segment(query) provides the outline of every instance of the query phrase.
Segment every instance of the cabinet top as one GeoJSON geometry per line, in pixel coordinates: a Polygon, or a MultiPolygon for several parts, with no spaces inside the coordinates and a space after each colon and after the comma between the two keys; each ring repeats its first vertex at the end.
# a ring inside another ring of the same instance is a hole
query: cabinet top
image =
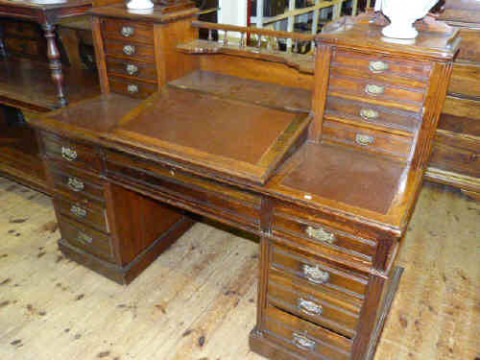
{"type": "Polygon", "coordinates": [[[354,18],[349,17],[343,18],[327,26],[322,34],[319,34],[316,39],[318,45],[327,44],[343,47],[348,47],[349,49],[372,52],[388,53],[403,56],[444,60],[451,60],[458,51],[461,39],[458,35],[458,31],[444,23],[436,21],[428,16],[425,20],[416,22],[416,27],[419,32],[418,38],[410,40],[394,39],[385,37],[382,33],[382,28],[390,22],[380,13],[374,13],[370,12],[354,18]]]}
{"type": "Polygon", "coordinates": [[[110,17],[131,20],[160,23],[165,23],[175,21],[181,19],[195,16],[199,11],[192,2],[188,1],[178,1],[169,5],[156,5],[150,12],[150,10],[143,12],[140,11],[130,10],[126,7],[126,3],[119,3],[103,7],[93,8],[90,12],[93,16],[110,17]]]}

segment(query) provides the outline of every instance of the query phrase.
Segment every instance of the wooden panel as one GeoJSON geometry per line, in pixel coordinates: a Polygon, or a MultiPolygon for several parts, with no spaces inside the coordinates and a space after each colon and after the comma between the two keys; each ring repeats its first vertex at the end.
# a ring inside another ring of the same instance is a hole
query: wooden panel
{"type": "Polygon", "coordinates": [[[56,210],[61,214],[67,217],[74,219],[78,222],[86,224],[90,227],[97,229],[108,234],[109,230],[107,223],[106,212],[104,205],[93,201],[89,201],[85,198],[77,200],[70,199],[64,196],[54,195],[53,199],[56,210]]]}
{"type": "Polygon", "coordinates": [[[138,80],[125,79],[117,76],[109,76],[110,83],[110,87],[111,91],[120,94],[129,96],[129,97],[142,99],[146,98],[157,90],[157,85],[152,83],[142,82],[138,80]]]}
{"type": "Polygon", "coordinates": [[[7,37],[5,40],[5,44],[7,51],[11,52],[20,53],[29,56],[36,56],[45,55],[40,51],[44,49],[42,49],[41,45],[38,40],[31,40],[11,37],[7,37]]]}
{"type": "Polygon", "coordinates": [[[459,60],[464,60],[473,62],[480,63],[480,49],[478,45],[479,41],[480,31],[479,29],[472,29],[462,28],[460,32],[460,36],[462,37],[462,42],[459,54],[457,58],[459,60]]]}
{"type": "Polygon", "coordinates": [[[63,239],[67,241],[71,244],[106,260],[110,261],[114,260],[114,256],[110,237],[104,234],[75,221],[59,215],[58,220],[59,226],[63,239]]]}
{"type": "Polygon", "coordinates": [[[268,300],[270,304],[283,310],[334,331],[350,338],[354,337],[357,324],[359,320],[359,308],[356,312],[352,312],[349,305],[346,305],[334,297],[330,297],[327,293],[319,291],[312,291],[296,283],[291,283],[288,279],[274,273],[269,277],[267,290],[268,296],[268,300]]]}
{"type": "Polygon", "coordinates": [[[329,120],[324,122],[323,129],[322,139],[326,141],[345,144],[353,147],[359,150],[364,151],[397,157],[408,161],[412,155],[413,138],[409,137],[405,137],[379,131],[374,131],[370,129],[336,121],[329,120]]]}
{"type": "Polygon", "coordinates": [[[141,43],[149,45],[153,45],[153,25],[139,22],[121,20],[106,18],[102,20],[102,34],[105,39],[111,39],[128,43],[141,43]]]}
{"type": "Polygon", "coordinates": [[[265,334],[274,341],[278,341],[288,348],[308,358],[313,359],[350,360],[351,341],[341,336],[293,316],[276,308],[269,306],[266,312],[265,334]]]}
{"type": "MultiPolygon", "coordinates": [[[[454,94],[460,94],[473,97],[480,97],[480,63],[476,64],[459,62],[455,62],[453,69],[452,76],[449,87],[449,93],[454,94]]],[[[480,38],[480,29],[477,36],[480,38]]]]}
{"type": "Polygon", "coordinates": [[[338,267],[332,263],[326,263],[317,257],[311,256],[303,255],[293,250],[277,245],[273,245],[271,251],[271,259],[270,268],[280,271],[303,280],[320,288],[324,287],[333,290],[333,289],[357,298],[362,298],[365,293],[367,285],[367,277],[364,275],[355,271],[343,269],[338,267]]]}
{"type": "Polygon", "coordinates": [[[101,159],[96,149],[91,146],[81,143],[80,143],[48,133],[43,133],[42,137],[45,155],[49,159],[58,161],[81,167],[90,170],[100,172],[101,168],[101,159]]]}
{"type": "Polygon", "coordinates": [[[103,184],[101,180],[94,176],[69,168],[61,167],[50,163],[48,166],[52,183],[54,189],[62,192],[74,197],[77,196],[85,196],[91,199],[102,201],[104,197],[103,192],[103,184]]]}
{"type": "Polygon", "coordinates": [[[325,117],[330,118],[337,118],[350,120],[364,126],[372,125],[376,127],[382,128],[393,131],[397,130],[403,132],[414,133],[419,129],[421,122],[421,113],[416,113],[394,109],[382,106],[378,106],[357,101],[347,100],[330,96],[327,100],[325,117]]]}

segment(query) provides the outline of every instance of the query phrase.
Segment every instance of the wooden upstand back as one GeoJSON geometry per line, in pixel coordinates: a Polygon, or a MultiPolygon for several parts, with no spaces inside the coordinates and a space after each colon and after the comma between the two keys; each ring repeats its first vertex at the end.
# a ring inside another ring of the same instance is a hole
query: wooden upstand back
{"type": "Polygon", "coordinates": [[[192,22],[194,10],[182,1],[169,6],[159,6],[150,16],[132,15],[120,5],[95,10],[95,39],[104,95],[54,112],[35,122],[43,147],[62,237],[58,245],[67,256],[119,282],[128,283],[193,223],[189,214],[201,215],[261,236],[261,248],[257,324],[250,337],[252,350],[272,359],[371,359],[402,271],[395,266],[396,253],[405,232],[419,192],[459,41],[456,30],[434,23],[419,23],[420,37],[410,44],[395,43],[381,36],[381,25],[386,20],[375,14],[344,20],[330,26],[328,32],[317,37],[316,63],[311,56],[285,52],[264,46],[274,38],[290,38],[294,43],[311,40],[300,35],[192,22]],[[209,33],[207,41],[196,38],[200,27],[209,33]],[[239,33],[240,42],[232,43],[230,33],[239,33]],[[220,41],[214,41],[216,27],[221,30],[220,41]]]}

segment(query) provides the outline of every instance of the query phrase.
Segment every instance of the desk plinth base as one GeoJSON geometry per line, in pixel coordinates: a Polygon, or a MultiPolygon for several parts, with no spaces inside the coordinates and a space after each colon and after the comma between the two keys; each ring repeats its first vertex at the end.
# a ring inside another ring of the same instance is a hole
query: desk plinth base
{"type": "Polygon", "coordinates": [[[127,285],[131,282],[174,242],[193,226],[195,221],[185,215],[163,235],[155,241],[132,261],[128,264],[122,265],[115,264],[108,262],[70,244],[65,239],[59,239],[58,244],[59,248],[66,257],[122,285],[127,285]]]}

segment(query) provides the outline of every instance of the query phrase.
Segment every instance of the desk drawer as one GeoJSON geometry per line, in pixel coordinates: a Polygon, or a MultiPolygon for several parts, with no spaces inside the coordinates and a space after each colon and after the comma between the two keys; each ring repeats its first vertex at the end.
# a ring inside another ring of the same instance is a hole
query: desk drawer
{"type": "Polygon", "coordinates": [[[337,291],[342,293],[359,299],[363,299],[368,283],[368,276],[353,270],[347,270],[347,269],[313,256],[304,254],[276,244],[272,242],[270,258],[270,268],[306,282],[319,288],[320,289],[325,288],[331,291],[337,291]]]}
{"type": "Polygon", "coordinates": [[[132,80],[139,80],[148,81],[157,84],[157,77],[156,68],[154,64],[141,62],[137,60],[130,60],[111,58],[107,58],[107,66],[109,75],[115,75],[125,77],[132,80]]]}
{"type": "Polygon", "coordinates": [[[394,85],[372,79],[357,79],[349,77],[337,76],[331,73],[329,84],[329,95],[340,97],[346,99],[361,101],[361,102],[397,108],[418,113],[421,111],[426,91],[394,85]]]}
{"type": "Polygon", "coordinates": [[[113,250],[110,237],[98,231],[92,229],[76,221],[70,219],[63,216],[59,216],[58,221],[61,234],[64,239],[71,244],[106,260],[114,260],[113,250]]]}
{"type": "Polygon", "coordinates": [[[122,20],[110,19],[102,19],[102,34],[105,39],[112,39],[114,40],[132,43],[141,43],[151,45],[153,46],[153,26],[149,24],[122,20]]]}
{"type": "Polygon", "coordinates": [[[352,341],[344,337],[284,312],[272,306],[268,306],[265,313],[265,319],[264,332],[267,337],[274,341],[279,343],[309,359],[313,359],[346,360],[350,359],[352,341]]]}
{"type": "Polygon", "coordinates": [[[268,285],[268,301],[271,305],[315,323],[350,338],[354,338],[358,323],[360,311],[360,307],[355,307],[350,304],[343,302],[336,297],[330,296],[325,292],[315,290],[291,281],[288,278],[272,272],[269,276],[268,285]]]}
{"type": "Polygon", "coordinates": [[[45,154],[49,159],[56,160],[98,172],[101,172],[101,159],[94,147],[62,138],[52,134],[43,133],[42,137],[43,141],[45,154]]]}
{"type": "Polygon", "coordinates": [[[328,121],[324,121],[322,132],[322,139],[348,145],[358,149],[380,154],[396,157],[405,160],[410,159],[412,155],[413,137],[407,137],[381,131],[376,131],[363,127],[348,124],[337,121],[328,121]]]}
{"type": "Polygon", "coordinates": [[[350,256],[356,257],[367,265],[371,265],[376,252],[377,245],[375,241],[369,240],[356,236],[348,234],[344,232],[325,225],[321,222],[317,221],[310,221],[304,218],[298,218],[282,212],[274,211],[272,230],[274,236],[292,238],[290,239],[303,238],[313,243],[318,246],[338,252],[350,256]]]}
{"type": "Polygon", "coordinates": [[[129,96],[134,98],[138,98],[142,99],[146,98],[153,93],[157,91],[157,85],[155,84],[142,82],[137,80],[133,80],[125,79],[119,77],[113,76],[109,76],[111,91],[117,93],[129,96]]]}
{"type": "Polygon", "coordinates": [[[154,192],[162,194],[165,199],[170,201],[173,205],[186,208],[188,210],[196,210],[220,220],[225,220],[259,231],[259,225],[261,198],[260,196],[237,188],[232,186],[185,173],[169,166],[149,162],[112,152],[106,152],[106,166],[108,175],[121,181],[137,184],[154,192]]]}
{"type": "Polygon", "coordinates": [[[145,61],[149,62],[154,63],[154,47],[149,45],[138,44],[127,42],[105,41],[105,50],[107,57],[110,56],[127,59],[132,59],[141,58],[145,61]]]}
{"type": "Polygon", "coordinates": [[[104,190],[102,181],[97,177],[77,170],[72,168],[68,168],[51,164],[49,164],[49,171],[53,184],[53,188],[58,191],[62,192],[68,196],[74,197],[85,196],[91,199],[103,202],[104,200],[104,190]]]}
{"type": "Polygon", "coordinates": [[[64,196],[54,195],[53,200],[55,207],[59,213],[67,217],[74,219],[78,222],[86,224],[89,226],[106,233],[109,233],[106,210],[103,204],[92,201],[89,201],[85,199],[77,200],[70,199],[64,196]]]}
{"type": "Polygon", "coordinates": [[[428,63],[423,63],[419,61],[410,61],[398,58],[394,58],[378,54],[374,55],[367,55],[355,52],[345,51],[335,51],[332,58],[332,68],[345,69],[350,69],[355,70],[357,74],[363,74],[374,77],[389,79],[394,80],[407,81],[411,84],[414,82],[421,82],[425,88],[432,66],[428,63]]]}
{"type": "Polygon", "coordinates": [[[32,40],[20,38],[10,37],[5,38],[5,45],[8,51],[14,53],[19,53],[30,56],[38,56],[43,55],[43,48],[38,40],[32,40]]]}
{"type": "Polygon", "coordinates": [[[419,128],[421,123],[421,114],[412,112],[364,103],[357,101],[348,100],[330,96],[327,100],[325,117],[329,119],[344,119],[356,123],[360,126],[371,125],[389,130],[406,132],[412,134],[416,132],[419,128]]]}

